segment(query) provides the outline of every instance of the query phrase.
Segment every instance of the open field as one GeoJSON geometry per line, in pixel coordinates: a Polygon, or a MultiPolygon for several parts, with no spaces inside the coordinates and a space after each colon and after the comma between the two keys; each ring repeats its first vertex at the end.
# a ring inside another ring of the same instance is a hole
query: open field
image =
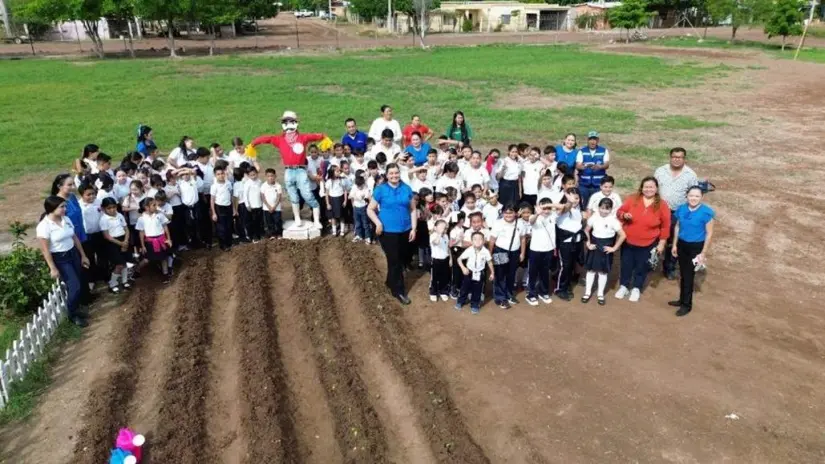
{"type": "MultiPolygon", "coordinates": [[[[565,132],[598,128],[616,158],[610,169],[624,192],[665,160],[670,146],[686,146],[691,166],[720,189],[707,198],[719,218],[708,274],[689,317],[677,320],[664,304],[678,292],[677,284],[657,279],[638,304],[609,299],[606,307],[554,301],[552,305],[499,311],[488,301],[477,318],[426,299],[427,275],[411,272],[411,307],[402,308],[383,292],[383,259],[377,250],[330,237],[311,243],[269,243],[236,248],[228,254],[190,254],[172,285],[157,291],[148,275],[120,306],[98,310],[84,338],[68,348],[54,373],[54,383],[29,419],[0,429],[0,462],[101,463],[117,427],[127,424],[149,434],[148,463],[229,462],[457,462],[542,462],[808,463],[825,461],[825,341],[825,317],[816,303],[824,296],[825,266],[813,248],[825,213],[820,191],[825,123],[822,65],[776,59],[748,49],[654,47],[633,45],[598,48],[497,46],[468,49],[382,50],[347,55],[96,62],[37,61],[5,63],[0,69],[0,101],[9,109],[2,118],[0,225],[14,216],[33,222],[51,175],[67,166],[85,142],[94,141],[117,156],[134,145],[130,135],[139,121],[152,125],[165,152],[185,133],[203,144],[240,135],[246,139],[273,129],[277,115],[287,107],[302,115],[302,130],[342,134],[344,117],[355,116],[364,128],[384,102],[393,105],[401,122],[415,111],[439,133],[455,109],[464,109],[483,149],[519,141],[541,144],[558,141],[565,132]]],[[[279,158],[268,151],[261,154],[264,166],[280,166],[279,158]]]]}

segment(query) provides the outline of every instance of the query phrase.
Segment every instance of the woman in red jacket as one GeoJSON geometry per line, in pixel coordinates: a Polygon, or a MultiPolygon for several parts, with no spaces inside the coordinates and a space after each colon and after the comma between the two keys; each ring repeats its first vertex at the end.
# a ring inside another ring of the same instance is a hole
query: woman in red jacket
{"type": "Polygon", "coordinates": [[[670,233],[671,211],[666,202],[660,198],[658,181],[653,176],[643,178],[637,193],[626,198],[616,215],[623,224],[623,228],[626,234],[626,240],[621,251],[620,289],[615,294],[616,299],[622,299],[630,293],[629,301],[635,302],[639,300],[647,275],[650,270],[649,261],[653,249],[660,255],[664,252],[665,245],[670,233]]]}

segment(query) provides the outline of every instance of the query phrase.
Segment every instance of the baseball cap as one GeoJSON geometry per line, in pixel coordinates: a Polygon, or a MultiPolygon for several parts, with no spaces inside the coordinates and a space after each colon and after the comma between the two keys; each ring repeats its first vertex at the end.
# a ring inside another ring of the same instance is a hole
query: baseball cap
{"type": "Polygon", "coordinates": [[[595,138],[599,138],[600,136],[599,132],[595,131],[589,131],[588,134],[588,139],[595,138]]]}

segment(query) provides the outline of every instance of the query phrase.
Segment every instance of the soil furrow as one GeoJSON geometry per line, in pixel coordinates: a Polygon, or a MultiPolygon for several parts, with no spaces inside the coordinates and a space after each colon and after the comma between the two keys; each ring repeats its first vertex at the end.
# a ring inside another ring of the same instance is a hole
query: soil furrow
{"type": "Polygon", "coordinates": [[[239,271],[238,260],[222,258],[214,261],[214,280],[217,284],[212,286],[212,303],[213,309],[210,326],[212,331],[212,344],[210,350],[210,365],[209,384],[206,403],[207,415],[207,433],[213,455],[207,460],[211,462],[221,462],[225,464],[238,464],[245,453],[246,445],[241,429],[240,364],[240,351],[238,342],[235,338],[235,327],[239,306],[239,295],[235,278],[239,271]]]}
{"type": "Polygon", "coordinates": [[[322,383],[335,421],[336,439],[346,462],[357,463],[378,463],[389,462],[387,438],[380,420],[370,400],[370,395],[358,371],[358,362],[342,329],[331,289],[321,270],[327,263],[322,264],[319,258],[319,248],[324,242],[315,241],[291,245],[285,248],[295,270],[293,298],[304,318],[313,345],[322,383]]]}
{"type": "Polygon", "coordinates": [[[363,309],[372,327],[380,336],[380,343],[387,354],[393,366],[411,388],[414,407],[418,409],[422,426],[427,436],[432,452],[439,462],[485,463],[489,461],[483,450],[475,441],[450,395],[446,381],[416,342],[417,338],[405,318],[400,304],[391,297],[379,281],[381,277],[376,275],[373,254],[370,249],[358,244],[335,242],[335,246],[328,246],[331,258],[324,261],[326,266],[331,266],[330,273],[346,276],[349,280],[349,286],[363,304],[363,309]],[[343,265],[346,261],[346,271],[343,265]]]}
{"type": "Polygon", "coordinates": [[[383,344],[375,342],[379,337],[371,327],[367,318],[361,309],[364,305],[358,292],[352,291],[352,284],[338,261],[341,257],[335,253],[331,247],[324,247],[321,251],[321,261],[331,264],[322,268],[333,293],[335,305],[339,310],[341,325],[357,356],[362,362],[362,374],[369,390],[376,394],[375,404],[380,419],[386,426],[392,460],[397,462],[418,463],[430,463],[435,462],[429,443],[421,427],[421,422],[417,409],[413,406],[412,393],[383,351],[383,344]]]}
{"type": "Polygon", "coordinates": [[[140,351],[145,341],[145,335],[150,325],[155,309],[157,279],[148,276],[137,284],[136,288],[132,291],[126,308],[123,322],[116,325],[113,334],[115,345],[112,357],[113,369],[108,376],[95,383],[91,390],[84,415],[86,423],[80,431],[72,462],[78,464],[97,464],[108,461],[110,451],[118,429],[127,425],[128,406],[134,394],[139,377],[139,369],[140,359],[134,354],[140,351]]]}
{"type": "MultiPolygon", "coordinates": [[[[303,319],[297,307],[293,305],[291,293],[295,282],[294,276],[291,271],[285,273],[282,266],[269,266],[272,297],[278,319],[278,333],[289,384],[295,406],[295,423],[300,454],[307,464],[334,464],[344,462],[335,438],[334,420],[328,404],[324,389],[321,383],[319,371],[313,355],[314,350],[303,319]]],[[[283,263],[288,261],[287,253],[277,251],[275,246],[270,246],[269,263],[283,263]]]]}
{"type": "Polygon", "coordinates": [[[213,283],[213,259],[211,255],[187,266],[178,278],[178,307],[174,330],[173,356],[169,358],[163,388],[164,392],[160,402],[157,433],[151,450],[153,463],[201,463],[207,446],[205,403],[209,365],[208,354],[210,335],[211,294],[208,289],[213,283]]]}
{"type": "Polygon", "coordinates": [[[246,454],[241,462],[258,463],[300,462],[293,413],[292,397],[287,382],[280,349],[276,317],[272,304],[266,245],[240,247],[234,254],[241,272],[236,272],[236,290],[239,296],[239,309],[236,313],[236,342],[243,344],[240,355],[242,412],[241,426],[247,445],[246,454]]]}

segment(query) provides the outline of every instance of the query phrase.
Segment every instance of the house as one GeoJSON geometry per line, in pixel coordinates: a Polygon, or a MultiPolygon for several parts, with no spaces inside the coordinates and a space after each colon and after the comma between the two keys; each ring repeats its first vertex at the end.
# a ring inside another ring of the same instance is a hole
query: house
{"type": "Polygon", "coordinates": [[[461,31],[466,20],[472,25],[472,31],[479,32],[510,31],[510,32],[525,31],[570,30],[573,26],[568,17],[569,7],[555,4],[545,4],[523,3],[515,1],[443,1],[439,9],[432,12],[430,16],[430,29],[436,31],[461,31]]]}
{"type": "MultiPolygon", "coordinates": [[[[73,41],[78,40],[84,41],[89,39],[81,21],[59,22],[50,30],[44,34],[46,40],[57,40],[64,41],[69,40],[73,41]]],[[[106,19],[102,18],[98,23],[98,33],[101,39],[106,39],[115,38],[110,31],[109,23],[106,19]]]]}
{"type": "Polygon", "coordinates": [[[600,2],[594,2],[578,4],[572,6],[570,14],[572,23],[576,26],[576,29],[589,30],[606,30],[611,28],[607,19],[607,12],[611,9],[621,5],[621,2],[608,2],[602,1],[600,2]]]}

